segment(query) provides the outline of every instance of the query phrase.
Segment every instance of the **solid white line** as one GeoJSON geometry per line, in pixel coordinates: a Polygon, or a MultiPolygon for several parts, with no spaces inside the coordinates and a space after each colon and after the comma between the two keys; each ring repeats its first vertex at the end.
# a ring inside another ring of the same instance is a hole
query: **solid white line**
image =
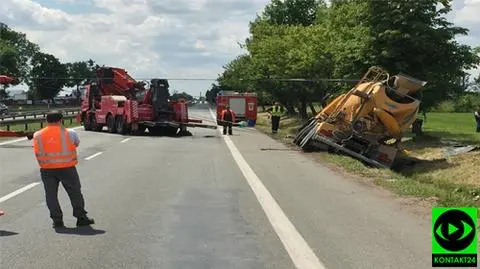
{"type": "Polygon", "coordinates": [[[1,203],[10,199],[36,186],[40,184],[40,182],[34,182],[36,183],[32,183],[13,192],[7,195],[0,198],[0,203],[1,203]]]}
{"type": "MultiPolygon", "coordinates": [[[[222,136],[233,157],[263,209],[272,226],[276,232],[292,260],[297,269],[324,269],[326,268],[320,261],[308,244],[290,221],[281,208],[243,157],[229,136],[222,136]]],[[[209,109],[212,116],[215,120],[215,114],[209,109]]]]}
{"type": "MultiPolygon", "coordinates": [[[[10,140],[3,142],[0,143],[0,146],[4,145],[11,144],[27,140],[27,138],[25,137],[23,138],[22,138],[10,140]]],[[[83,126],[79,126],[71,128],[72,129],[76,129],[83,128],[83,126]]]]}
{"type": "Polygon", "coordinates": [[[85,158],[85,160],[90,160],[102,154],[104,152],[98,152],[85,158]]]}
{"type": "Polygon", "coordinates": [[[132,138],[128,138],[124,139],[121,141],[120,142],[120,143],[124,143],[130,140],[132,138]]]}

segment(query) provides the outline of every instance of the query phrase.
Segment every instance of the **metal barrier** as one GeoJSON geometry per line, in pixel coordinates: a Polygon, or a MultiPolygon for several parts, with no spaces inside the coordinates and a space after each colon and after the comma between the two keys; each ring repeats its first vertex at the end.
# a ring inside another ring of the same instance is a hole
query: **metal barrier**
{"type": "MultiPolygon", "coordinates": [[[[45,117],[48,112],[48,110],[39,110],[37,111],[16,112],[5,115],[0,116],[0,122],[5,121],[3,120],[14,119],[19,118],[26,119],[30,117],[32,118],[36,118],[40,116],[45,117]]],[[[77,113],[80,109],[81,108],[70,108],[64,109],[58,108],[58,110],[63,111],[65,116],[73,113],[77,113]]]]}
{"type": "MultiPolygon", "coordinates": [[[[36,123],[40,123],[40,128],[43,128],[45,124],[46,120],[46,115],[43,115],[43,117],[36,117],[16,119],[9,118],[1,120],[0,121],[0,127],[4,128],[8,131],[10,131],[12,126],[17,126],[23,124],[24,126],[24,131],[28,131],[28,124],[36,123]]],[[[63,118],[62,123],[69,121],[70,124],[74,123],[73,122],[76,118],[78,114],[78,111],[72,111],[70,112],[65,112],[63,118]]]]}

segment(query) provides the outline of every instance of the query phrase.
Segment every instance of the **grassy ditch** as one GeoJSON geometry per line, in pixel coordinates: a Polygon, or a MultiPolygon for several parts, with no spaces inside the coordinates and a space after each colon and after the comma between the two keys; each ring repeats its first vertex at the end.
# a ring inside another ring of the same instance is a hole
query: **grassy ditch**
{"type": "MultiPolygon", "coordinates": [[[[406,134],[408,140],[401,145],[407,152],[409,158],[414,158],[414,164],[398,166],[394,171],[367,167],[360,162],[344,155],[322,152],[308,153],[311,157],[329,164],[333,167],[349,174],[358,176],[364,180],[368,180],[376,184],[387,188],[400,195],[424,198],[440,206],[480,206],[479,198],[480,192],[480,150],[448,157],[444,156],[443,151],[449,146],[444,143],[451,142],[466,144],[480,144],[480,134],[475,133],[475,122],[472,113],[429,113],[423,128],[425,132],[424,136],[414,137],[410,134],[406,134]]],[[[298,117],[286,117],[281,120],[279,133],[271,135],[271,128],[266,113],[259,113],[256,128],[293,147],[292,139],[302,122],[298,117]]]]}

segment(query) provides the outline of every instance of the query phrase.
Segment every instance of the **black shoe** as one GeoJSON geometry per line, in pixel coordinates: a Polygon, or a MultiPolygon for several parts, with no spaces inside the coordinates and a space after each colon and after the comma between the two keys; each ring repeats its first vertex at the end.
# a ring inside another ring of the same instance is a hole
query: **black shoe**
{"type": "Polygon", "coordinates": [[[77,221],[76,225],[79,226],[88,226],[92,224],[94,224],[94,220],[92,219],[87,218],[89,217],[86,217],[82,218],[78,218],[77,221]]]}
{"type": "Polygon", "coordinates": [[[54,221],[52,225],[54,229],[55,228],[65,228],[64,222],[61,220],[57,220],[59,221],[54,221]]]}

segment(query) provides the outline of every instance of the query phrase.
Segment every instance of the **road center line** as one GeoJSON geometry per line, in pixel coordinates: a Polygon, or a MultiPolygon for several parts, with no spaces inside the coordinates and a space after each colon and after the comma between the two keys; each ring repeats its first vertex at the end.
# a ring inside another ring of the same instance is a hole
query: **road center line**
{"type": "Polygon", "coordinates": [[[85,158],[86,161],[87,159],[87,161],[92,159],[102,154],[104,152],[98,152],[85,158]]]}
{"type": "MultiPolygon", "coordinates": [[[[243,157],[229,136],[222,136],[233,157],[263,209],[272,226],[279,237],[297,269],[327,269],[320,261],[308,244],[290,221],[281,208],[243,157]]],[[[214,120],[216,120],[216,116],[210,108],[209,110],[214,120]]]]}
{"type": "Polygon", "coordinates": [[[15,191],[0,198],[0,203],[1,203],[10,199],[32,188],[40,184],[40,182],[34,182],[15,191]]]}
{"type": "Polygon", "coordinates": [[[124,143],[130,140],[132,138],[128,138],[124,139],[121,141],[120,142],[120,143],[124,143]]]}

